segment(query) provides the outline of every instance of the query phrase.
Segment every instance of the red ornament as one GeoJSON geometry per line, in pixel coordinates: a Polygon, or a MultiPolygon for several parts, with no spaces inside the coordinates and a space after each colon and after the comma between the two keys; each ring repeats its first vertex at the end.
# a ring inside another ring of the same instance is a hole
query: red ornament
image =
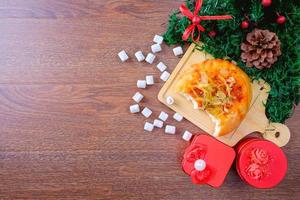
{"type": "Polygon", "coordinates": [[[284,16],[280,15],[276,18],[278,19],[275,21],[279,24],[284,24],[286,22],[286,18],[284,16]]]}
{"type": "Polygon", "coordinates": [[[217,32],[213,30],[209,32],[208,35],[213,38],[214,37],[215,37],[217,33],[215,33],[217,32]]]}
{"type": "Polygon", "coordinates": [[[185,42],[189,37],[191,35],[193,40],[195,41],[199,41],[200,37],[200,32],[204,32],[205,30],[205,28],[199,24],[201,23],[199,22],[206,20],[225,20],[232,19],[232,16],[228,15],[214,16],[198,16],[198,14],[202,6],[203,0],[197,0],[196,4],[195,5],[194,13],[192,13],[183,3],[179,8],[182,14],[188,18],[192,23],[192,24],[187,27],[184,32],[182,36],[182,38],[185,42]],[[198,31],[198,37],[196,38],[195,39],[194,34],[196,27],[198,31]]]}
{"type": "Polygon", "coordinates": [[[272,4],[272,0],[262,0],[261,2],[264,7],[268,7],[272,4]]]}
{"type": "Polygon", "coordinates": [[[247,29],[249,26],[249,22],[247,21],[243,21],[241,24],[241,28],[243,29],[247,29]]]}

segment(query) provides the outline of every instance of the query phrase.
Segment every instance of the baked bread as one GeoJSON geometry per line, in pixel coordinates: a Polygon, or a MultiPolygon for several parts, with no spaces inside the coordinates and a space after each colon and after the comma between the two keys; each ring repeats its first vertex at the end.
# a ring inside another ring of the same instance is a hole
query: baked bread
{"type": "Polygon", "coordinates": [[[213,59],[207,60],[201,63],[192,65],[191,68],[181,74],[177,83],[177,91],[193,104],[194,109],[197,109],[205,111],[213,121],[215,125],[213,136],[223,136],[235,130],[244,118],[249,109],[251,101],[252,95],[250,80],[246,73],[234,64],[228,61],[220,59],[213,59]]]}

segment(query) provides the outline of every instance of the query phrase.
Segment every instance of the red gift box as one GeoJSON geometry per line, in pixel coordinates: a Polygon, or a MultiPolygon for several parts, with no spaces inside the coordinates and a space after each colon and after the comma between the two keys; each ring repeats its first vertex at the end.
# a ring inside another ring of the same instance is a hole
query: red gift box
{"type": "Polygon", "coordinates": [[[256,188],[270,188],[274,187],[282,181],[286,173],[287,169],[287,160],[285,155],[279,147],[273,143],[259,138],[248,138],[240,143],[237,148],[237,155],[236,168],[238,173],[243,181],[256,188]]]}
{"type": "Polygon", "coordinates": [[[234,149],[226,145],[210,136],[206,135],[196,135],[191,144],[185,151],[182,163],[183,170],[192,177],[192,182],[196,184],[207,184],[212,186],[217,187],[221,186],[233,162],[235,157],[235,153],[234,149]]]}

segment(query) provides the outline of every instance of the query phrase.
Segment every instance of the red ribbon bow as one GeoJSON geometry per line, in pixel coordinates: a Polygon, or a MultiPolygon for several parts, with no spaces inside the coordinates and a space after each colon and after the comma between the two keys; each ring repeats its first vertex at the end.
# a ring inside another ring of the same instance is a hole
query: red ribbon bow
{"type": "Polygon", "coordinates": [[[192,13],[183,3],[179,8],[182,14],[192,21],[192,24],[187,27],[182,36],[182,38],[185,42],[188,39],[191,34],[192,34],[192,39],[195,41],[199,41],[200,37],[200,33],[201,31],[204,32],[205,30],[205,28],[204,27],[200,25],[200,22],[204,20],[223,20],[232,19],[232,17],[231,15],[211,16],[198,16],[198,14],[202,6],[203,0],[198,0],[196,3],[194,13],[192,13]],[[195,29],[196,27],[198,30],[198,37],[195,39],[194,35],[195,29]]]}
{"type": "MultiPolygon", "coordinates": [[[[204,184],[207,180],[211,174],[211,170],[207,165],[206,167],[203,171],[199,171],[195,169],[192,170],[190,175],[191,175],[192,182],[196,184],[204,184]]],[[[196,161],[199,159],[204,159],[206,152],[206,148],[202,146],[195,146],[191,151],[187,153],[186,158],[187,161],[191,163],[191,165],[194,165],[195,161],[196,161]]]]}

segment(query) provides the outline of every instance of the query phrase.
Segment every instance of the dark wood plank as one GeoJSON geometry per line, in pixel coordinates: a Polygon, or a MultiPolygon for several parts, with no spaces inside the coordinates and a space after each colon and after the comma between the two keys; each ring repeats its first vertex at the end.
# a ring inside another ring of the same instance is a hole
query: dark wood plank
{"type": "MultiPolygon", "coordinates": [[[[174,136],[166,135],[160,130],[156,130],[152,133],[143,133],[144,118],[140,115],[130,115],[127,108],[132,102],[131,97],[136,90],[135,81],[142,78],[147,74],[153,74],[158,83],[146,90],[141,90],[146,97],[144,104],[154,110],[153,120],[162,109],[172,114],[172,112],[159,103],[156,96],[163,83],[158,80],[159,72],[152,66],[136,62],[132,59],[125,63],[120,63],[116,53],[124,48],[133,57],[134,52],[140,49],[146,52],[150,51],[153,35],[164,32],[168,15],[173,9],[177,8],[181,1],[163,0],[164,1],[126,0],[122,1],[70,0],[12,0],[0,2],[0,151],[0,199],[203,199],[299,199],[300,193],[299,183],[300,147],[299,129],[300,109],[297,107],[292,118],[287,121],[292,133],[292,138],[289,144],[283,148],[289,159],[289,168],[286,178],[278,187],[270,190],[256,190],[244,184],[237,175],[233,167],[222,187],[217,190],[209,187],[192,185],[189,177],[182,172],[180,162],[183,151],[188,144],[181,139],[180,133],[174,136]]],[[[164,45],[163,52],[158,54],[158,61],[163,60],[172,70],[179,60],[172,55],[171,48],[164,45]]],[[[200,130],[185,120],[177,124],[179,133],[187,129],[196,132],[200,130]]],[[[175,123],[171,119],[167,123],[175,123]]]]}

